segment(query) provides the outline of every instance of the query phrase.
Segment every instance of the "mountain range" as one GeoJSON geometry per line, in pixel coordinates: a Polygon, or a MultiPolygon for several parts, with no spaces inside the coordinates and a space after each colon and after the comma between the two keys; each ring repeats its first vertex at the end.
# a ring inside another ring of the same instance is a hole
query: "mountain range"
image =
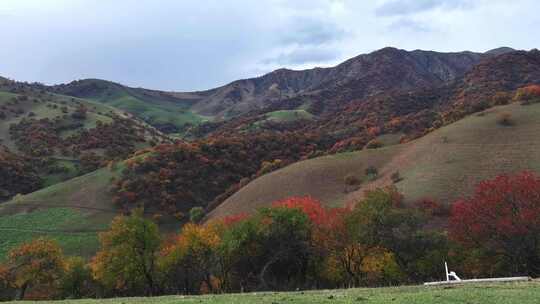
{"type": "MultiPolygon", "coordinates": [[[[141,206],[162,225],[176,229],[189,219],[190,210],[202,207],[207,219],[254,210],[291,195],[311,195],[332,206],[353,203],[366,189],[396,184],[409,203],[427,196],[450,206],[458,194],[471,192],[470,183],[497,173],[525,169],[536,169],[530,149],[514,149],[511,139],[516,138],[535,147],[534,135],[540,123],[533,115],[538,112],[538,105],[522,106],[516,92],[540,83],[540,50],[520,51],[504,47],[483,53],[465,52],[445,53],[418,50],[412,51],[388,48],[354,57],[334,67],[298,71],[280,69],[259,77],[235,81],[219,88],[195,92],[169,92],[129,87],[105,80],[88,79],[50,86],[0,78],[0,201],[0,221],[25,214],[47,217],[59,211],[57,223],[63,231],[97,231],[116,214],[141,206]],[[510,115],[516,124],[508,128],[497,123],[500,115],[510,115]],[[377,178],[364,174],[369,168],[378,170],[377,178]],[[352,185],[343,181],[348,178],[359,180],[352,185]],[[78,214],[78,223],[73,224],[73,212],[78,214]],[[496,134],[507,134],[503,141],[496,134]],[[527,152],[528,159],[519,156],[527,152]]],[[[91,252],[93,247],[89,242],[83,251],[91,252]]]]}
{"type": "Polygon", "coordinates": [[[417,50],[410,52],[389,47],[367,54],[356,56],[332,68],[317,68],[299,71],[280,69],[264,75],[260,77],[238,80],[218,88],[196,92],[168,92],[126,87],[116,83],[94,79],[79,80],[67,84],[53,86],[47,89],[61,94],[96,100],[114,105],[150,121],[157,120],[158,127],[161,117],[154,117],[144,109],[148,103],[160,108],[171,107],[194,116],[191,120],[181,121],[177,119],[161,120],[176,127],[181,127],[183,123],[194,123],[209,119],[222,120],[277,104],[283,104],[295,99],[319,100],[334,90],[355,90],[348,95],[340,96],[341,99],[367,97],[389,90],[409,90],[425,87],[441,85],[461,77],[482,59],[514,51],[510,48],[500,48],[483,53],[464,52],[452,53],[443,53],[417,50]]]}

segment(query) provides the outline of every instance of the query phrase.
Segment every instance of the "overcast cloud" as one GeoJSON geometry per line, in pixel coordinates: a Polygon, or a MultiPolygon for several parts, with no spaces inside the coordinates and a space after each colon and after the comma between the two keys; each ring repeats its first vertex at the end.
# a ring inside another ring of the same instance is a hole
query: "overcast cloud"
{"type": "Polygon", "coordinates": [[[37,81],[51,84],[86,78],[102,78],[133,86],[170,90],[195,90],[215,87],[240,78],[254,77],[281,67],[296,69],[334,65],[351,57],[387,46],[393,46],[410,50],[421,49],[444,51],[484,51],[501,46],[528,49],[540,47],[540,36],[536,33],[540,26],[540,2],[536,0],[382,0],[367,1],[351,0],[228,0],[1,0],[0,5],[0,23],[3,38],[0,47],[0,75],[23,81],[37,81]]]}

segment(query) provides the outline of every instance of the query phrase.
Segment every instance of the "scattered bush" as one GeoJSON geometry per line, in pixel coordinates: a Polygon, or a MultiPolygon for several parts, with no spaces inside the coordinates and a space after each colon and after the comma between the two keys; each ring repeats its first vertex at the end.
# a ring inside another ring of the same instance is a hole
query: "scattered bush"
{"type": "Polygon", "coordinates": [[[279,159],[276,159],[272,161],[263,161],[259,170],[256,174],[259,176],[269,173],[278,169],[282,167],[283,166],[283,162],[279,159]]]}
{"type": "Polygon", "coordinates": [[[403,179],[400,174],[399,171],[396,171],[391,174],[391,179],[393,183],[397,183],[401,181],[403,179]]]}
{"type": "Polygon", "coordinates": [[[362,182],[361,181],[356,175],[352,174],[347,174],[344,178],[344,183],[349,186],[353,186],[358,185],[362,182]]]}
{"type": "Polygon", "coordinates": [[[369,141],[367,145],[366,146],[367,149],[375,149],[383,147],[383,143],[380,141],[376,139],[372,139],[374,140],[369,141]]]}
{"type": "Polygon", "coordinates": [[[419,200],[414,203],[414,207],[416,208],[423,213],[427,214],[430,216],[442,217],[446,217],[450,215],[450,210],[449,206],[444,205],[430,198],[424,198],[419,200]]]}
{"type": "Polygon", "coordinates": [[[510,93],[504,92],[498,92],[494,94],[492,98],[492,104],[497,105],[505,105],[509,103],[512,99],[512,95],[510,93]]]}
{"type": "Polygon", "coordinates": [[[512,126],[514,123],[512,119],[512,117],[510,113],[504,112],[505,113],[500,113],[497,118],[497,124],[501,125],[502,126],[512,126]]]}
{"type": "Polygon", "coordinates": [[[84,106],[80,105],[71,115],[72,118],[79,120],[85,120],[87,116],[87,108],[84,106]]]}
{"type": "Polygon", "coordinates": [[[190,209],[189,214],[190,220],[192,223],[196,223],[203,219],[204,215],[205,215],[204,210],[202,207],[194,207],[190,209]]]}
{"type": "Polygon", "coordinates": [[[478,102],[471,105],[470,106],[470,112],[474,113],[477,112],[483,111],[490,107],[490,105],[486,100],[482,100],[478,102]]]}
{"type": "Polygon", "coordinates": [[[365,169],[365,174],[369,180],[375,180],[378,176],[378,170],[377,168],[373,166],[370,166],[365,169]]]}

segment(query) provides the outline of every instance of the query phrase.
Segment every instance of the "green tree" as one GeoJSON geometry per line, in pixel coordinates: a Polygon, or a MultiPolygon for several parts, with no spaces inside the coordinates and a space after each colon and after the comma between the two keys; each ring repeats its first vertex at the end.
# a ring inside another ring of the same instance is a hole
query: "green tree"
{"type": "Polygon", "coordinates": [[[194,207],[192,208],[191,208],[189,213],[190,219],[190,220],[192,223],[196,223],[203,219],[204,215],[204,209],[201,207],[194,207]]]}
{"type": "MultiPolygon", "coordinates": [[[[447,245],[444,237],[437,232],[423,231],[422,226],[426,220],[425,216],[416,210],[403,206],[403,197],[393,186],[368,191],[365,198],[357,204],[346,220],[347,226],[355,242],[368,251],[378,247],[386,253],[379,256],[390,261],[389,257],[395,260],[401,271],[407,274],[409,280],[416,281],[432,276],[436,266],[443,262],[447,252],[447,245]]],[[[400,275],[394,274],[392,278],[398,278],[400,275]]]]}
{"type": "Polygon", "coordinates": [[[235,275],[239,278],[242,290],[252,288],[265,290],[272,289],[291,289],[299,287],[305,281],[311,249],[311,223],[307,215],[299,209],[279,206],[260,210],[257,215],[232,227],[223,237],[225,246],[229,246],[228,252],[232,255],[235,275]]]}
{"type": "Polygon", "coordinates": [[[79,299],[85,297],[91,297],[95,295],[95,289],[96,287],[92,277],[91,269],[86,264],[84,259],[80,257],[69,257],[65,263],[65,272],[61,280],[60,287],[60,294],[62,298],[79,299]]]}
{"type": "Polygon", "coordinates": [[[130,216],[118,216],[112,222],[110,230],[100,234],[101,249],[92,260],[91,266],[94,278],[110,290],[129,295],[143,294],[148,296],[155,295],[158,291],[156,259],[160,246],[160,234],[157,225],[148,219],[143,218],[141,210],[137,210],[130,216]]]}

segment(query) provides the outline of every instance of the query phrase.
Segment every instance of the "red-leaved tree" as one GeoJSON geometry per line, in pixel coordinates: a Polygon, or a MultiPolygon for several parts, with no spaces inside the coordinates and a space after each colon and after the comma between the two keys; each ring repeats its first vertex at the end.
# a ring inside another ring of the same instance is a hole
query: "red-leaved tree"
{"type": "Polygon", "coordinates": [[[473,196],[456,202],[453,207],[449,230],[450,237],[469,250],[481,250],[487,256],[492,258],[497,265],[499,271],[510,274],[527,274],[535,276],[540,274],[540,177],[530,172],[524,172],[516,175],[502,175],[490,180],[479,183],[473,196]]]}

